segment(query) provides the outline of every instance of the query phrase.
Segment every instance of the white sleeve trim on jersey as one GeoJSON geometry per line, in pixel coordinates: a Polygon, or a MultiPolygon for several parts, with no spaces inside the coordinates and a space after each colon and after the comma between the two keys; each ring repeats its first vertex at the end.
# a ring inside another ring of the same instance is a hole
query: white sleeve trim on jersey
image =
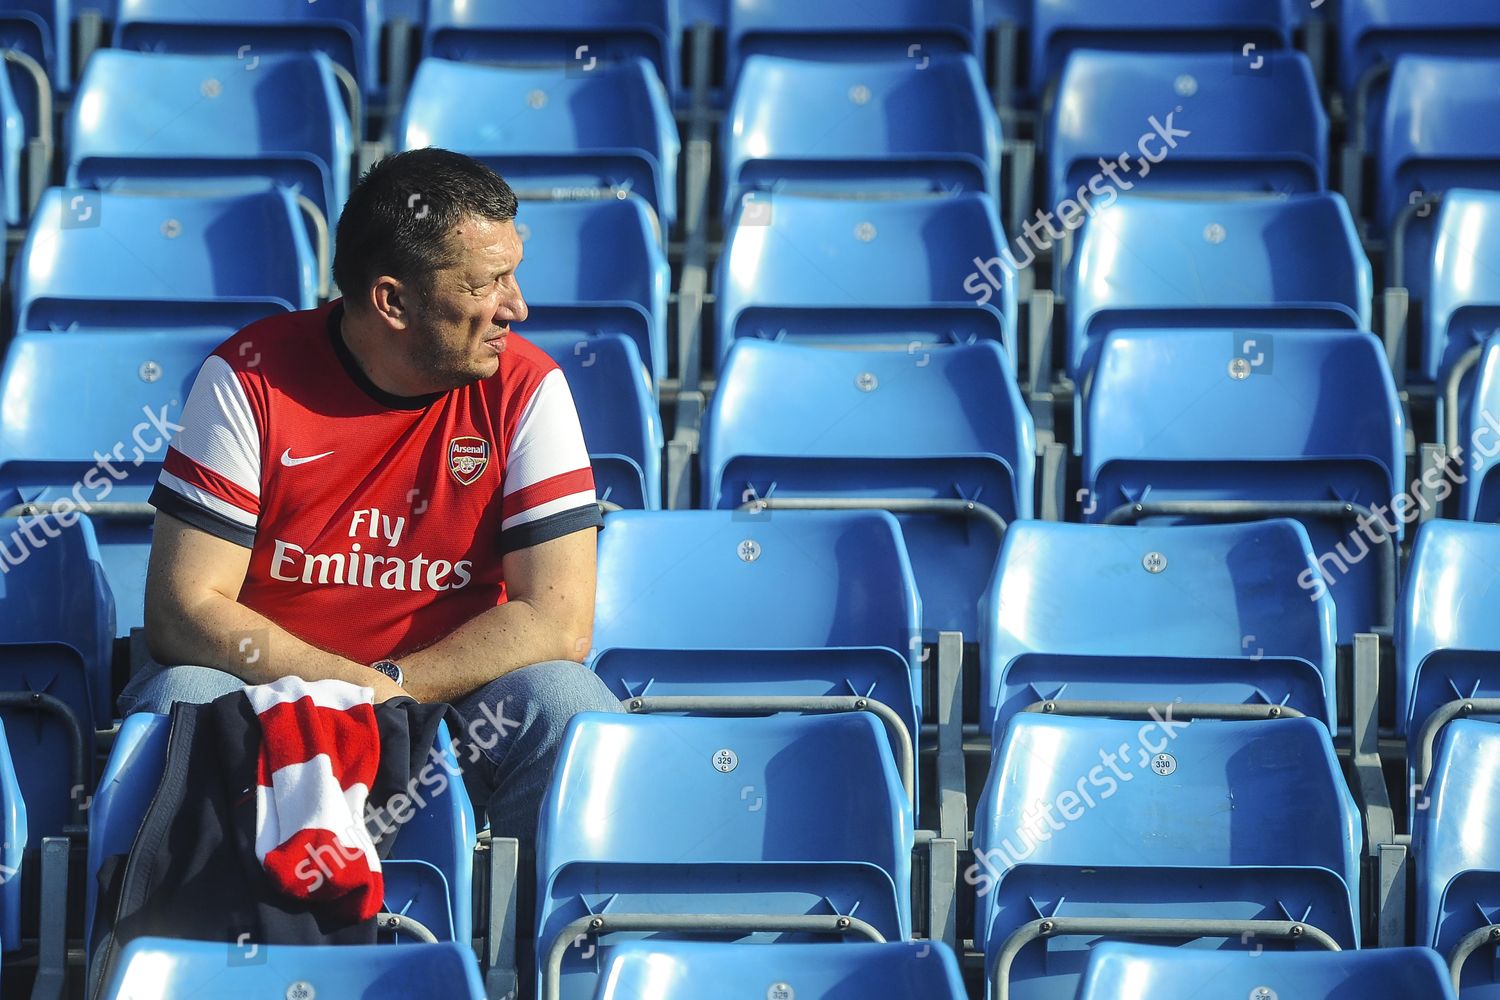
{"type": "MultiPolygon", "coordinates": [[[[575,405],[561,369],[553,369],[542,380],[523,411],[507,453],[503,496],[509,497],[518,491],[560,475],[590,468],[590,462],[575,405]]],[[[594,503],[596,499],[594,489],[543,500],[503,520],[502,530],[522,525],[557,512],[594,503]]]]}
{"type": "Polygon", "coordinates": [[[258,519],[256,515],[230,504],[192,484],[186,482],[169,472],[162,470],[158,480],[160,484],[178,494],[184,499],[222,517],[253,530],[257,527],[258,519]]]}
{"type": "MultiPolygon", "coordinates": [[[[261,445],[260,430],[239,377],[224,358],[214,355],[205,361],[193,385],[180,420],[182,427],[172,446],[189,460],[225,478],[257,499],[260,495],[261,467],[261,445]]],[[[200,491],[186,492],[163,475],[162,482],[188,499],[198,501],[200,491]]]]}

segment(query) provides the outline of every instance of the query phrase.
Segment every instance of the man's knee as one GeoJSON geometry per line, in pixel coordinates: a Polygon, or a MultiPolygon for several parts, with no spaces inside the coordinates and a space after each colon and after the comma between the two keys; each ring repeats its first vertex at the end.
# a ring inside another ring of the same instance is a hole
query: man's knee
{"type": "Polygon", "coordinates": [[[534,664],[503,675],[462,701],[457,707],[466,718],[485,717],[494,725],[524,729],[546,743],[559,740],[569,720],[579,712],[594,711],[619,712],[623,707],[600,678],[586,667],[573,661],[557,660],[534,664]]]}
{"type": "Polygon", "coordinates": [[[166,714],[176,702],[200,704],[210,702],[226,694],[243,689],[244,681],[234,675],[216,669],[198,666],[180,666],[162,667],[154,665],[130,681],[117,700],[123,716],[140,712],[166,714]]]}

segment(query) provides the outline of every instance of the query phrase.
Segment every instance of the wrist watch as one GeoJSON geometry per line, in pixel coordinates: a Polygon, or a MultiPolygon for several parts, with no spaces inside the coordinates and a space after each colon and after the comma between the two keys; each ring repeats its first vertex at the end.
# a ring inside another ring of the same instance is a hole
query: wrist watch
{"type": "Polygon", "coordinates": [[[388,677],[399,687],[404,687],[404,674],[400,666],[394,660],[387,658],[378,661],[371,665],[373,669],[388,677]]]}

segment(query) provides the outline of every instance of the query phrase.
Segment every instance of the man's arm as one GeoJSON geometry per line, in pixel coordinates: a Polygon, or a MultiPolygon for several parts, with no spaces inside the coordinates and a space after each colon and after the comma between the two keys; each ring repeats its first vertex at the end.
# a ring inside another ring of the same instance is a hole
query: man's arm
{"type": "Polygon", "coordinates": [[[370,668],[309,645],[237,600],[247,570],[251,550],[196,528],[173,516],[157,512],[146,586],[145,627],[150,653],[159,663],[200,665],[227,671],[252,684],[267,683],[292,674],[308,680],[335,678],[374,688],[377,702],[406,693],[389,679],[370,668]]]}
{"type": "Polygon", "coordinates": [[[420,701],[452,701],[513,670],[539,662],[562,659],[582,662],[590,649],[594,610],[597,530],[591,527],[505,554],[503,564],[508,602],[482,613],[424,649],[397,658],[405,675],[405,689],[420,701]]]}

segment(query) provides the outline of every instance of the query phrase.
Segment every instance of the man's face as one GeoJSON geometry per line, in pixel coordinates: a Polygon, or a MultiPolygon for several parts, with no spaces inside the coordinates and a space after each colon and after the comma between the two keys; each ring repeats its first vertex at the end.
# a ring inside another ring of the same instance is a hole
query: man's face
{"type": "Polygon", "coordinates": [[[411,363],[435,391],[446,391],[492,375],[498,370],[500,354],[504,351],[510,323],[525,321],[528,312],[515,275],[522,258],[522,245],[513,223],[472,217],[457,225],[447,238],[458,251],[458,263],[434,273],[428,301],[412,300],[413,328],[411,363]]]}

